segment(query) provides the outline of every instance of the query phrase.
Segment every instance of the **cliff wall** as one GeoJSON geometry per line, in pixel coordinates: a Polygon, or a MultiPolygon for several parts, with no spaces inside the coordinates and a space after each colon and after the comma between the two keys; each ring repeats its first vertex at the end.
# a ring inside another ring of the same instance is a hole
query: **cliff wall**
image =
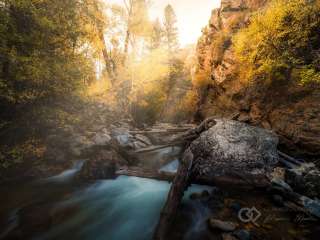
{"type": "Polygon", "coordinates": [[[286,150],[296,154],[318,157],[320,156],[320,93],[319,87],[311,86],[303,86],[291,81],[276,81],[268,85],[257,82],[253,83],[246,82],[239,73],[239,63],[235,56],[232,43],[233,37],[239,30],[249,25],[252,14],[265,8],[270,1],[262,0],[223,0],[220,8],[213,10],[209,23],[203,30],[203,34],[198,41],[197,50],[197,67],[196,72],[203,72],[207,74],[208,80],[207,85],[199,90],[200,98],[198,106],[197,118],[202,118],[213,116],[231,118],[244,122],[274,130],[280,137],[281,141],[281,146],[286,150]]]}

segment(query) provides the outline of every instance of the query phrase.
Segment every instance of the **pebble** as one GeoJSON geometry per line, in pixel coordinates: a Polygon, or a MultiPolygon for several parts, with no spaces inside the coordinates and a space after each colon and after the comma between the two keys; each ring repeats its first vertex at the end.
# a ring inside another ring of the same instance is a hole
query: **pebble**
{"type": "Polygon", "coordinates": [[[222,233],[222,240],[237,240],[233,235],[224,233],[223,235],[222,233]]]}
{"type": "Polygon", "coordinates": [[[238,224],[232,222],[217,220],[219,219],[210,218],[209,221],[209,226],[214,229],[218,229],[225,232],[231,232],[235,230],[238,226],[238,224]]]}

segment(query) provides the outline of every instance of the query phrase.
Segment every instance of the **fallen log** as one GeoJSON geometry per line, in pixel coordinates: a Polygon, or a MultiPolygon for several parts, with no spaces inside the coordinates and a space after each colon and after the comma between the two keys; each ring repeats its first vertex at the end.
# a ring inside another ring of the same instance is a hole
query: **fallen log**
{"type": "Polygon", "coordinates": [[[194,128],[193,128],[186,132],[181,134],[181,135],[176,137],[173,141],[179,141],[190,142],[194,140],[199,137],[202,132],[206,131],[212,127],[216,124],[216,122],[214,118],[209,118],[204,121],[198,126],[194,128]]]}
{"type": "Polygon", "coordinates": [[[167,239],[166,234],[168,233],[171,226],[173,222],[179,205],[182,199],[185,190],[189,184],[190,176],[193,160],[193,155],[190,149],[187,149],[184,154],[178,169],[178,173],[175,177],[169,193],[164,207],[161,212],[160,219],[156,228],[154,235],[154,240],[163,240],[167,239]]]}
{"type": "Polygon", "coordinates": [[[176,174],[174,173],[164,172],[147,169],[140,168],[136,167],[131,167],[133,168],[124,169],[117,171],[116,170],[116,175],[121,176],[119,175],[127,176],[131,176],[135,177],[152,179],[156,180],[172,182],[176,174]]]}
{"type": "MultiPolygon", "coordinates": [[[[229,175],[223,176],[218,176],[208,177],[200,176],[190,180],[190,184],[206,185],[210,186],[227,187],[236,187],[242,189],[270,189],[271,194],[278,194],[284,197],[288,202],[286,202],[288,208],[292,209],[296,211],[302,212],[313,217],[320,219],[320,202],[294,192],[284,188],[279,185],[272,187],[272,183],[263,175],[249,175],[243,176],[237,175],[233,176],[229,175]]],[[[159,171],[148,169],[133,167],[134,168],[123,169],[116,172],[116,175],[121,176],[119,175],[129,176],[152,179],[164,181],[172,182],[176,176],[175,173],[159,171]]],[[[162,214],[166,216],[168,214],[162,214]]]]}
{"type": "MultiPolygon", "coordinates": [[[[204,176],[197,176],[191,179],[190,183],[193,184],[213,186],[226,187],[235,187],[240,188],[251,189],[266,188],[270,186],[270,183],[267,178],[263,175],[251,175],[241,176],[238,174],[230,174],[222,176],[210,176],[212,177],[204,176]]],[[[136,167],[129,168],[123,169],[117,171],[116,175],[130,176],[157,180],[164,181],[172,182],[176,175],[176,173],[161,171],[159,171],[148,169],[136,167]]]]}
{"type": "Polygon", "coordinates": [[[320,201],[318,200],[314,200],[300,194],[292,191],[292,190],[284,188],[280,186],[274,186],[276,187],[272,187],[269,191],[279,194],[287,200],[296,204],[301,207],[302,211],[308,214],[313,217],[316,217],[319,221],[320,219],[320,201]]]}
{"type": "Polygon", "coordinates": [[[133,131],[129,131],[130,134],[160,134],[162,133],[167,134],[178,133],[185,132],[191,129],[192,128],[177,128],[175,129],[167,129],[163,130],[159,129],[141,130],[133,131]]]}
{"type": "Polygon", "coordinates": [[[279,156],[288,161],[296,165],[301,166],[304,162],[294,158],[278,150],[278,152],[279,156]]]}
{"type": "Polygon", "coordinates": [[[142,148],[135,151],[135,153],[144,153],[151,152],[166,148],[171,147],[177,146],[183,144],[184,144],[184,142],[180,142],[176,141],[168,144],[162,145],[151,146],[146,148],[142,148]]]}
{"type": "Polygon", "coordinates": [[[299,166],[295,164],[280,157],[279,160],[279,162],[283,164],[286,168],[291,169],[297,168],[299,166]]]}
{"type": "MultiPolygon", "coordinates": [[[[188,142],[192,142],[194,139],[198,138],[201,133],[207,130],[216,124],[216,122],[213,118],[209,118],[203,122],[198,126],[194,128],[190,129],[186,132],[177,137],[167,144],[163,145],[153,146],[136,150],[135,153],[143,153],[150,152],[162,149],[173,146],[183,145],[188,142]]],[[[158,133],[163,131],[156,132],[152,131],[136,131],[135,133],[147,133],[145,132],[152,133],[158,133]]],[[[168,133],[172,133],[171,130],[164,130],[164,132],[168,133]]],[[[184,129],[184,130],[188,130],[188,129],[184,129]]],[[[130,132],[134,133],[134,131],[130,132]]]]}

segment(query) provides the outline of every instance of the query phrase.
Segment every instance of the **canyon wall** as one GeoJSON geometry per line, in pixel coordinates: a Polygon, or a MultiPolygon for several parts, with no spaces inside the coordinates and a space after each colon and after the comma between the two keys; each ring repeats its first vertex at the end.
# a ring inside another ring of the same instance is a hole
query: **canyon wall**
{"type": "Polygon", "coordinates": [[[231,118],[254,125],[274,130],[280,136],[281,142],[280,147],[287,151],[298,155],[316,157],[320,156],[320,91],[318,86],[302,86],[289,80],[285,81],[276,81],[268,85],[257,82],[253,83],[249,83],[244,80],[239,73],[239,64],[235,56],[232,43],[233,37],[239,30],[247,26],[250,22],[250,17],[257,11],[261,11],[271,1],[261,0],[223,0],[220,9],[214,9],[208,25],[203,29],[203,33],[198,42],[197,49],[197,68],[196,72],[203,72],[207,73],[208,83],[199,90],[200,100],[198,106],[197,118],[203,118],[211,116],[231,118]]]}

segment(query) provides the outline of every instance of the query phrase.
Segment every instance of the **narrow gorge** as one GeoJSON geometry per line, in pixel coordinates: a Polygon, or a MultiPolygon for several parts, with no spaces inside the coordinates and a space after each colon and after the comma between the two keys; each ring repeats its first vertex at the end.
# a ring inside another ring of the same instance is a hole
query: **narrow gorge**
{"type": "Polygon", "coordinates": [[[124,0],[0,0],[0,240],[221,240],[319,240],[320,231],[320,0],[172,0],[168,1],[124,0]]]}

